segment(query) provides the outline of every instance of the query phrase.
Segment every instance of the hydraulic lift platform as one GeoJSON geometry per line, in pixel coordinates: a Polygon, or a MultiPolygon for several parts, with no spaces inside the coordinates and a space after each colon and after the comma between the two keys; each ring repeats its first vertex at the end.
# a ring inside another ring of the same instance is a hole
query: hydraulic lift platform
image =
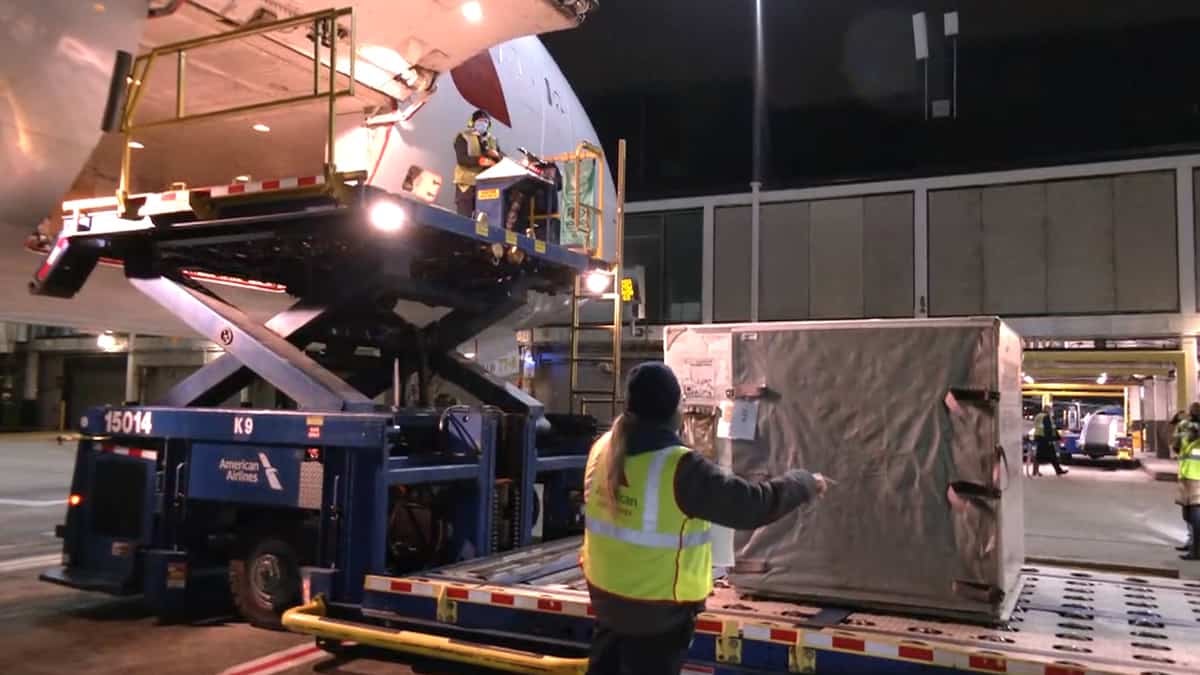
{"type": "Polygon", "coordinates": [[[104,407],[84,416],[67,522],[61,530],[65,564],[41,575],[45,581],[121,594],[142,592],[162,614],[180,611],[211,591],[228,559],[231,579],[259,574],[258,562],[339,560],[339,598],[357,599],[364,574],[419,568],[530,544],[537,509],[543,513],[548,537],[561,536],[580,523],[569,487],[579,482],[594,430],[577,418],[547,416],[541,402],[457,352],[457,347],[521,307],[529,292],[570,293],[583,272],[615,273],[612,264],[591,255],[463,217],[430,204],[365,186],[359,174],[272,181],[254,191],[209,188],[66,204],[66,226],[30,284],[32,293],[70,298],[101,261],[122,265],[131,285],[227,352],[173,387],[158,405],[104,407]],[[197,281],[206,276],[280,286],[298,300],[263,326],[197,281]],[[294,410],[221,409],[256,376],[277,388],[294,410]],[[432,405],[427,387],[434,374],[460,387],[481,405],[432,405]],[[394,311],[400,299],[449,308],[442,317],[419,327],[394,311]],[[285,539],[289,551],[254,555],[271,537],[285,539]],[[409,398],[402,383],[417,378],[417,396],[409,398]],[[387,405],[376,401],[390,388],[395,396],[387,405]],[[110,522],[104,513],[120,513],[121,523],[110,522]],[[547,487],[537,504],[537,482],[547,487]]]}

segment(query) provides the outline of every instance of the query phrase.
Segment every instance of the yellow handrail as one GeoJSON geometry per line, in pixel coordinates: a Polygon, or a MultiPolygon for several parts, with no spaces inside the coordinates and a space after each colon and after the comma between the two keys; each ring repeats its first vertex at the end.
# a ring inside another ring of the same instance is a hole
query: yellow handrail
{"type": "Polygon", "coordinates": [[[287,610],[282,617],[283,626],[293,632],[329,639],[346,641],[443,660],[513,673],[534,673],[564,675],[582,675],[587,670],[587,659],[558,657],[464,641],[412,631],[387,629],[345,621],[337,621],[326,618],[326,607],[322,597],[318,596],[309,603],[287,610]]]}
{"type": "MultiPolygon", "coordinates": [[[[572,152],[545,157],[545,161],[559,163],[571,162],[574,166],[574,178],[573,185],[569,186],[575,197],[575,223],[577,228],[587,235],[585,246],[586,250],[595,257],[602,258],[608,253],[604,250],[604,187],[605,155],[601,148],[587,141],[581,141],[572,152]],[[585,160],[596,160],[596,205],[584,204],[580,199],[580,169],[585,160]]],[[[544,218],[562,217],[561,213],[543,215],[544,218]]]]}
{"type": "Polygon", "coordinates": [[[130,143],[135,132],[166,125],[192,122],[309,102],[324,99],[328,101],[328,112],[325,173],[328,180],[336,174],[335,149],[335,106],[338,98],[355,95],[357,44],[355,16],[352,7],[318,11],[290,18],[244,26],[224,33],[200,37],[159,46],[136,58],[130,72],[121,122],[125,142],[117,197],[123,213],[129,196],[132,157],[130,143]],[[309,24],[313,26],[313,89],[312,93],[188,115],[185,110],[185,76],[186,54],[191,50],[255,36],[274,31],[309,24]],[[176,55],[175,113],[172,117],[136,124],[134,118],[145,90],[147,78],[157,58],[176,55]],[[337,21],[347,15],[350,23],[349,79],[347,88],[337,90],[337,21]],[[320,92],[321,50],[323,36],[328,38],[328,91],[320,92]]]}

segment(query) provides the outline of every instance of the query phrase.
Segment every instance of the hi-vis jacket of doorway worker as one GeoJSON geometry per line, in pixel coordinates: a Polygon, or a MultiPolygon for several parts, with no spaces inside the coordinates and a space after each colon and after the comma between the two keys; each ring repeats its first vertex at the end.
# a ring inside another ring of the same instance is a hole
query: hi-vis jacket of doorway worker
{"type": "Polygon", "coordinates": [[[491,133],[491,118],[484,110],[475,110],[471,117],[467,128],[457,135],[454,142],[456,164],[453,175],[453,181],[456,187],[455,194],[456,209],[459,215],[473,217],[476,201],[476,178],[478,174],[497,163],[502,157],[497,141],[491,133]]]}
{"type": "Polygon", "coordinates": [[[754,529],[772,522],[826,491],[823,477],[799,470],[757,484],[737,477],[684,446],[679,438],[681,389],[672,371],[662,363],[651,362],[633,368],[626,387],[626,411],[590,450],[585,477],[585,535],[581,558],[596,619],[588,673],[644,673],[658,675],[679,673],[694,631],[694,620],[712,589],[712,552],[708,537],[711,523],[737,529],[754,529]]]}
{"type": "Polygon", "coordinates": [[[1200,403],[1193,402],[1189,408],[1188,416],[1179,422],[1176,431],[1176,441],[1179,447],[1178,494],[1176,501],[1181,506],[1183,517],[1188,526],[1189,537],[1186,552],[1180,557],[1185,560],[1200,560],[1200,403]]]}

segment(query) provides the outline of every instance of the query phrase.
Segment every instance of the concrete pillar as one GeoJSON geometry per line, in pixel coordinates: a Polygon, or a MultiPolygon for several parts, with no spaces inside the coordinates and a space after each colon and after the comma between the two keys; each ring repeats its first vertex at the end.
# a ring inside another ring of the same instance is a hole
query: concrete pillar
{"type": "Polygon", "coordinates": [[[1182,336],[1181,341],[1181,348],[1184,353],[1184,373],[1177,373],[1177,377],[1185,378],[1181,390],[1185,393],[1186,400],[1178,402],[1178,408],[1185,408],[1197,399],[1197,375],[1198,349],[1196,336],[1182,336]]]}
{"type": "Polygon", "coordinates": [[[137,360],[135,354],[135,349],[136,335],[131,333],[128,337],[125,388],[125,403],[130,404],[138,402],[139,398],[139,384],[137,360]]]}
{"type": "Polygon", "coordinates": [[[25,371],[23,393],[23,399],[27,401],[36,401],[38,396],[40,373],[40,357],[39,352],[30,350],[25,353],[25,371]]]}

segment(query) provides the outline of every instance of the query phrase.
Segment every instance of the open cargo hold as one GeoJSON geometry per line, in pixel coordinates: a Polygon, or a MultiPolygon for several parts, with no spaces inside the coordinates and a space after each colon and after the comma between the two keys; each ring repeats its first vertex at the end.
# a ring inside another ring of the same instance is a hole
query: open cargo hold
{"type": "Polygon", "coordinates": [[[989,623],[1008,620],[1024,555],[1021,455],[1020,338],[999,319],[890,320],[683,326],[666,329],[665,360],[679,375],[685,396],[685,439],[747,478],[763,478],[801,467],[838,480],[824,499],[757,531],[738,532],[732,537],[734,566],[729,579],[738,591],[753,596],[895,610],[989,623]]]}

